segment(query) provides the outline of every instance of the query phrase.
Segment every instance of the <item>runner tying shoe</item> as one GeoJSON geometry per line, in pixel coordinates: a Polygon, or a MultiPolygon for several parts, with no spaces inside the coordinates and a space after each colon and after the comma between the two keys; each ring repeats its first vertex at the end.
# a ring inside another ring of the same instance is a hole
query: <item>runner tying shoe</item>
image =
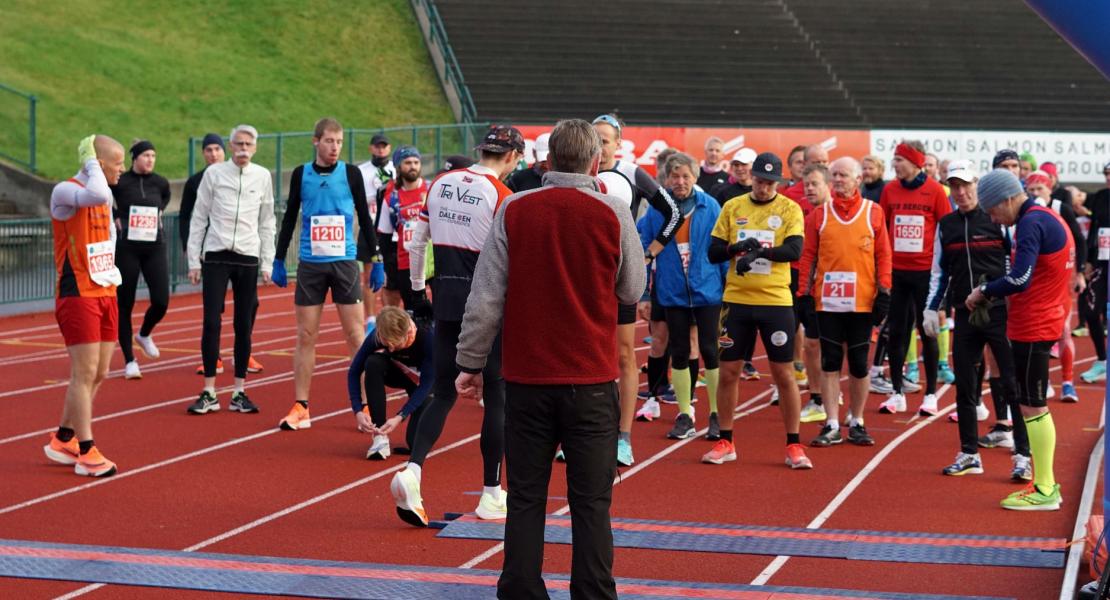
{"type": "MultiPolygon", "coordinates": [[[[422,468],[430,451],[437,442],[457,398],[455,379],[459,372],[456,366],[456,351],[474,272],[500,204],[510,193],[501,181],[513,171],[525,148],[523,135],[513,127],[493,126],[476,149],[481,157],[477,165],[444,173],[433,182],[409,244],[411,259],[410,283],[416,297],[426,302],[424,260],[430,236],[438,276],[433,281],[435,332],[435,372],[434,393],[418,423],[408,466],[394,476],[390,486],[401,518],[414,526],[427,526],[420,490],[422,468]]],[[[483,490],[476,512],[482,519],[501,519],[506,515],[505,493],[501,486],[501,466],[505,451],[505,393],[501,376],[501,343],[498,339],[483,370],[487,383],[483,400],[484,409],[480,444],[483,462],[483,490]]]]}
{"type": "Polygon", "coordinates": [[[742,358],[752,354],[758,333],[766,350],[774,382],[780,392],[780,407],[787,438],[786,463],[793,468],[812,468],[799,439],[800,398],[793,367],[795,323],[789,263],[800,259],[803,243],[803,212],[796,202],[776,192],[776,185],[783,180],[781,159],[771,152],[759,154],[753,163],[753,192],[726,202],[715,225],[709,250],[709,261],[730,264],[725,286],[720,378],[718,393],[721,438],[712,450],[702,457],[703,462],[718,464],[737,459],[733,438],[733,426],[742,358]]]}
{"type": "MultiPolygon", "coordinates": [[[[978,449],[978,416],[984,347],[990,346],[992,357],[990,387],[992,395],[1017,414],[1013,358],[1006,334],[1008,314],[1005,298],[994,298],[974,316],[964,302],[980,282],[1003,278],[1010,251],[1008,232],[995,223],[979,203],[976,185],[979,180],[971,161],[959,160],[949,163],[948,182],[957,210],[942,218],[938,224],[934,274],[923,318],[923,328],[927,336],[933,337],[940,331],[938,311],[944,298],[955,308],[955,321],[953,354],[956,378],[956,412],[958,419],[960,450],[953,463],[942,469],[942,474],[954,476],[983,473],[982,462],[978,449]]],[[[1014,450],[1012,476],[1021,480],[1029,468],[1029,446],[1024,423],[1018,419],[1016,426],[996,425],[992,431],[1006,433],[1005,438],[996,434],[999,442],[1005,439],[1014,450]]],[[[998,419],[1006,416],[1004,409],[998,419]]]]}
{"type": "Polygon", "coordinates": [[[133,352],[131,316],[140,274],[146,282],[150,300],[139,333],[133,338],[148,359],[156,359],[161,355],[150,334],[166,314],[169,301],[169,266],[166,240],[163,234],[162,214],[170,200],[170,185],[165,178],[155,173],[156,151],[152,143],[146,140],[139,140],[130,149],[132,164],[130,170],[122,175],[111,189],[115,201],[116,249],[116,264],[123,280],[117,291],[119,308],[119,345],[125,361],[125,379],[140,379],[142,374],[133,352]]]}
{"type": "MultiPolygon", "coordinates": [[[[718,358],[718,336],[723,283],[728,265],[724,262],[710,264],[708,251],[712,232],[721,210],[715,198],[695,189],[698,165],[694,158],[684,153],[674,153],[665,163],[668,190],[677,203],[684,220],[673,238],[654,259],[654,288],[659,303],[663,308],[667,326],[674,387],[679,410],[674,426],[666,437],[673,439],[684,439],[695,435],[695,422],[691,402],[696,375],[690,371],[691,329],[696,328],[697,341],[705,367],[710,408],[708,439],[720,439],[720,428],[717,410],[718,358]]],[[[664,216],[653,208],[639,221],[638,228],[645,251],[655,239],[655,233],[663,223],[664,216]]]]}
{"type": "Polygon", "coordinates": [[[804,312],[816,312],[817,328],[820,333],[822,372],[821,388],[826,399],[826,424],[810,445],[823,448],[842,443],[838,402],[832,400],[840,397],[840,373],[846,357],[849,371],[849,401],[850,415],[848,441],[856,445],[869,446],[875,442],[864,426],[863,415],[870,384],[868,364],[871,328],[884,320],[890,307],[891,249],[885,229],[885,218],[881,207],[862,198],[859,190],[862,177],[860,164],[854,159],[843,156],[832,163],[829,170],[832,192],[831,201],[817,207],[806,221],[805,246],[800,263],[799,296],[804,312]]]}
{"type": "Polygon", "coordinates": [[[995,298],[1009,296],[1010,310],[1007,328],[1013,351],[1020,408],[1027,427],[1034,468],[1033,481],[1028,487],[1002,500],[1001,507],[1012,510],[1058,510],[1061,502],[1060,489],[1054,478],[1053,466],[1057,432],[1043,395],[1048,379],[1050,348],[1063,329],[1064,309],[1075,261],[1074,243],[1066,225],[1058,215],[1027,197],[1017,177],[1005,170],[995,170],[983,177],[978,184],[979,200],[994,222],[1005,226],[1016,225],[1015,251],[1011,268],[1007,275],[979,286],[968,297],[965,304],[971,311],[995,298]]]}
{"type": "Polygon", "coordinates": [[[219,354],[221,323],[228,283],[232,286],[234,303],[233,326],[235,334],[234,349],[234,382],[229,411],[257,414],[258,408],[244,392],[257,297],[259,270],[264,284],[270,283],[274,246],[275,223],[272,179],[269,170],[250,162],[257,149],[257,130],[249,125],[238,125],[231,133],[232,160],[211,165],[206,171],[198,189],[197,199],[191,219],[187,256],[190,282],[194,285],[202,282],[203,324],[201,347],[204,370],[204,387],[198,398],[186,411],[195,415],[220,410],[216,396],[215,379],[219,354]]]}
{"type": "Polygon", "coordinates": [[[54,260],[57,275],[55,317],[64,340],[70,361],[70,377],[59,427],[51,436],[43,451],[50,460],[65,465],[74,465],[75,474],[102,477],[116,474],[117,466],[102,455],[95,445],[92,430],[92,409],[97,390],[109,371],[111,354],[118,334],[116,290],[122,278],[114,263],[115,235],[111,213],[112,196],[109,186],[117,183],[124,168],[124,149],[118,142],[108,136],[92,135],[83,139],[78,146],[78,156],[81,169],[75,176],[56,185],[52,190],[50,204],[53,234],[54,260]]]}
{"type": "MultiPolygon", "coordinates": [[[[425,319],[420,326],[402,310],[396,307],[385,307],[377,316],[374,330],[369,333],[353,359],[348,372],[348,394],[359,430],[373,435],[373,440],[365,455],[368,460],[386,460],[391,454],[389,434],[406,420],[410,419],[406,434],[407,445],[411,449],[415,443],[415,434],[425,401],[431,389],[434,378],[433,333],[431,326],[425,319]],[[405,391],[409,399],[393,417],[386,418],[386,386],[405,391]]],[[[400,516],[410,523],[413,517],[423,523],[427,522],[427,515],[399,511],[400,516]]]]}
{"type": "Polygon", "coordinates": [[[896,147],[892,163],[897,179],[884,186],[880,201],[891,238],[893,257],[892,290],[888,353],[893,394],[878,407],[880,413],[898,413],[906,410],[903,380],[903,369],[912,331],[916,325],[922,341],[926,375],[925,395],[917,412],[924,416],[931,416],[937,413],[937,384],[939,351],[935,338],[926,337],[921,328],[928,292],[933,259],[936,222],[952,210],[943,186],[923,171],[925,157],[923,145],[916,141],[903,141],[896,147]]]}

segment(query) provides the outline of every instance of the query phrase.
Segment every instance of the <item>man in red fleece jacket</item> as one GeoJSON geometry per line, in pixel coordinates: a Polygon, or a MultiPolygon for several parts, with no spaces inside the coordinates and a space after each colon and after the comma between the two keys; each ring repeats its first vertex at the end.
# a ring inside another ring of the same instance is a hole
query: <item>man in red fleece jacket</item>
{"type": "Polygon", "coordinates": [[[561,443],[567,462],[568,495],[574,531],[570,590],[573,598],[617,599],[612,571],[613,551],[609,512],[616,466],[619,407],[616,381],[619,375],[616,332],[618,303],[631,304],[641,298],[646,282],[643,252],[627,203],[605,194],[596,176],[600,155],[600,139],[590,124],[578,119],[558,122],[549,139],[549,171],[543,176],[544,187],[509,196],[498,211],[478,261],[466,307],[455,359],[461,373],[456,383],[460,398],[480,398],[483,389],[482,369],[498,331],[502,330],[503,377],[506,383],[506,455],[509,496],[503,569],[498,585],[498,599],[548,598],[542,576],[544,526],[552,457],[561,443]]]}

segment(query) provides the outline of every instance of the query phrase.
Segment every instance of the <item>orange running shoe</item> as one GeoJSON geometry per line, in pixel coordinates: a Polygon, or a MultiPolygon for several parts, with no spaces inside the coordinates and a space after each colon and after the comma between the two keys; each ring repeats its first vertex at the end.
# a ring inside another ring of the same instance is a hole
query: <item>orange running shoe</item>
{"type": "Polygon", "coordinates": [[[76,462],[75,469],[75,474],[96,477],[105,477],[113,475],[117,472],[117,468],[116,464],[110,461],[103,456],[95,446],[87,453],[79,456],[76,462]]]}
{"type": "Polygon", "coordinates": [[[42,448],[49,459],[55,462],[65,465],[72,465],[77,462],[79,454],[79,445],[76,437],[72,438],[69,442],[63,442],[57,438],[56,432],[51,433],[49,443],[42,448]]]}
{"type": "Polygon", "coordinates": [[[295,402],[291,410],[279,423],[279,427],[284,430],[294,430],[307,429],[311,427],[310,414],[308,408],[304,407],[301,403],[295,402]]]}
{"type": "Polygon", "coordinates": [[[806,455],[804,448],[801,444],[791,444],[786,447],[786,457],[785,464],[789,466],[793,469],[812,469],[813,465],[811,461],[806,455]]]}
{"type": "MultiPolygon", "coordinates": [[[[216,374],[224,374],[224,366],[222,360],[223,359],[218,357],[216,365],[216,374]]],[[[203,363],[196,368],[196,374],[203,376],[204,374],[204,368],[203,363]]]]}
{"type": "Polygon", "coordinates": [[[734,445],[729,440],[721,439],[716,442],[714,447],[702,457],[701,461],[704,463],[721,465],[726,462],[730,462],[738,460],[734,445]]]}
{"type": "Polygon", "coordinates": [[[264,369],[263,365],[254,359],[253,355],[249,357],[247,371],[249,373],[261,373],[264,369]]]}

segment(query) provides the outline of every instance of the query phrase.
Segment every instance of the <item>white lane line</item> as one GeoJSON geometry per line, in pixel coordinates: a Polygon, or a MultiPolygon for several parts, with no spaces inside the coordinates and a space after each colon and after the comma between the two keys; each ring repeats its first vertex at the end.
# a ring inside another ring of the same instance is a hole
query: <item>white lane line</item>
{"type": "Polygon", "coordinates": [[[1075,599],[1075,593],[1080,566],[1084,554],[1085,544],[1075,542],[1084,538],[1086,529],[1086,524],[1091,515],[1099,476],[1102,467],[1105,449],[1104,444],[1104,437],[1100,434],[1091,453],[1088,464],[1076,520],[1071,539],[1072,543],[1069,547],[1067,560],[1059,600],[1071,600],[1075,599]]]}

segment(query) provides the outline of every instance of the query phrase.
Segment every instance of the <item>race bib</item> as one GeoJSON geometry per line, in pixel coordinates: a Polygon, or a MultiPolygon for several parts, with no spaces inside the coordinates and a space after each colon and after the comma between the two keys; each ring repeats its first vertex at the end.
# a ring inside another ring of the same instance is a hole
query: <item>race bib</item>
{"type": "Polygon", "coordinates": [[[149,206],[136,206],[132,205],[130,209],[128,224],[127,239],[130,241],[137,241],[152,242],[157,240],[158,228],[158,208],[149,206]]]}
{"type": "Polygon", "coordinates": [[[341,215],[328,215],[311,217],[310,234],[312,256],[344,256],[346,252],[346,235],[345,218],[341,215]]]}
{"type": "Polygon", "coordinates": [[[1098,254],[1097,259],[1100,261],[1105,261],[1110,260],[1110,228],[1100,227],[1098,230],[1098,254]]]}
{"type": "Polygon", "coordinates": [[[401,237],[401,247],[408,252],[409,246],[414,236],[417,223],[413,220],[403,221],[401,237]]]}
{"type": "MultiPolygon", "coordinates": [[[[773,231],[767,230],[760,230],[740,229],[738,236],[737,241],[742,241],[746,239],[753,238],[760,242],[763,248],[768,248],[773,247],[775,236],[773,231]]],[[[771,272],[771,262],[763,258],[753,261],[751,270],[748,274],[758,274],[769,275],[771,272]]]]}
{"type": "Polygon", "coordinates": [[[925,215],[910,215],[896,214],[894,218],[894,251],[919,253],[924,250],[925,225],[925,215]]]}
{"type": "Polygon", "coordinates": [[[122,281],[121,274],[115,265],[114,258],[115,244],[110,240],[87,244],[87,254],[89,269],[89,275],[93,282],[104,287],[109,287],[113,285],[119,285],[122,281]]]}
{"type": "Polygon", "coordinates": [[[822,300],[821,306],[822,312],[854,312],[856,307],[856,292],[857,274],[853,272],[846,272],[839,271],[824,273],[821,296],[822,300]]]}
{"type": "Polygon", "coordinates": [[[684,272],[688,272],[690,260],[691,251],[689,243],[677,243],[677,247],[684,272]]]}

